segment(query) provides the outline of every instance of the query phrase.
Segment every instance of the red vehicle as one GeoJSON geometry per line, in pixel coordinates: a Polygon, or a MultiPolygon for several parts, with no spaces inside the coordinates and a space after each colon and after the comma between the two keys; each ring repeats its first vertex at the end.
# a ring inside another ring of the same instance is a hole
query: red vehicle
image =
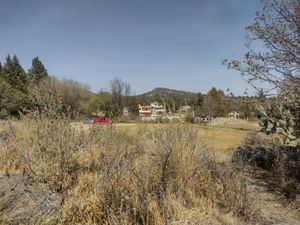
{"type": "Polygon", "coordinates": [[[107,124],[112,124],[113,122],[113,121],[104,117],[98,119],[94,119],[94,123],[107,124]]]}

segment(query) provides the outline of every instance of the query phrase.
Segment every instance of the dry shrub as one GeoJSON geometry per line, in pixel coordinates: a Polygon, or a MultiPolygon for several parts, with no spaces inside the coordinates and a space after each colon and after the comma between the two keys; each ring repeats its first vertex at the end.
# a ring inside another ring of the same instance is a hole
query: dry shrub
{"type": "Polygon", "coordinates": [[[267,135],[254,129],[251,129],[247,134],[244,141],[244,144],[249,145],[258,145],[267,146],[271,147],[276,148],[280,145],[280,139],[278,135],[267,135]]]}
{"type": "Polygon", "coordinates": [[[11,171],[15,172],[20,171],[20,167],[21,155],[19,151],[16,147],[16,135],[13,127],[11,121],[7,121],[1,124],[0,137],[0,170],[5,172],[8,176],[11,171]]]}
{"type": "Polygon", "coordinates": [[[23,118],[22,122],[16,123],[9,122],[10,126],[8,130],[8,138],[4,144],[1,153],[3,156],[2,160],[3,162],[2,167],[6,169],[7,173],[14,170],[19,170],[25,175],[29,176],[42,183],[47,183],[52,190],[59,192],[63,192],[73,186],[79,170],[78,157],[81,151],[89,150],[92,145],[93,131],[88,134],[81,130],[75,129],[70,125],[70,121],[66,118],[62,119],[48,118],[42,118],[34,114],[23,118]]]}
{"type": "Polygon", "coordinates": [[[94,163],[81,174],[77,186],[69,191],[64,206],[64,223],[71,224],[158,224],[169,223],[181,220],[182,210],[194,212],[208,212],[214,208],[223,213],[232,213],[245,219],[250,219],[254,212],[249,202],[244,179],[239,176],[229,167],[221,167],[216,164],[212,155],[199,141],[199,137],[196,131],[185,126],[172,126],[167,128],[157,128],[149,132],[140,131],[140,136],[131,137],[115,131],[110,134],[110,138],[103,139],[90,156],[90,160],[94,159],[94,163]]]}
{"type": "MultiPolygon", "coordinates": [[[[299,167],[299,159],[300,153],[299,146],[295,147],[291,147],[283,145],[282,140],[279,134],[273,134],[267,135],[261,132],[255,130],[251,130],[247,135],[243,143],[247,145],[252,145],[257,147],[257,149],[262,148],[271,149],[275,157],[274,159],[266,157],[264,159],[265,162],[270,163],[271,167],[263,168],[266,170],[261,170],[261,168],[257,168],[249,167],[247,173],[258,175],[263,179],[272,187],[272,189],[282,194],[290,200],[295,199],[300,192],[300,187],[299,180],[300,182],[299,167]]],[[[259,151],[257,151],[256,154],[259,155],[259,151]]]]}
{"type": "Polygon", "coordinates": [[[216,165],[213,154],[202,144],[197,131],[189,126],[181,125],[172,125],[151,130],[141,130],[135,135],[129,135],[110,127],[93,126],[88,130],[82,129],[78,126],[72,125],[68,119],[43,119],[37,117],[23,119],[22,126],[10,130],[15,134],[6,144],[6,148],[13,148],[18,156],[13,158],[8,153],[5,162],[15,161],[23,172],[38,181],[48,184],[50,188],[63,194],[63,199],[61,224],[154,224],[179,223],[184,220],[183,216],[189,218],[188,214],[199,215],[215,210],[222,214],[231,214],[244,220],[254,219],[255,212],[248,199],[245,180],[228,165],[216,165]]]}
{"type": "Polygon", "coordinates": [[[249,216],[245,180],[232,170],[230,166],[216,164],[212,152],[207,150],[205,146],[202,144],[196,129],[186,126],[174,126],[164,129],[156,130],[153,138],[155,142],[154,146],[148,146],[151,153],[152,161],[150,170],[156,169],[155,173],[159,178],[160,188],[159,193],[164,198],[175,198],[177,202],[179,199],[182,205],[187,208],[200,207],[205,211],[211,208],[216,208],[227,212],[231,211],[237,215],[242,215],[249,216]]]}

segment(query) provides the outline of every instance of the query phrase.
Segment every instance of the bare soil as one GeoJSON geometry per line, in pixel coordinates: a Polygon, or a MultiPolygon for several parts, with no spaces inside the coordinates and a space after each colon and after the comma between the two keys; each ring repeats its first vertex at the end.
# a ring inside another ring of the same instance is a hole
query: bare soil
{"type": "Polygon", "coordinates": [[[249,185],[248,187],[249,191],[254,198],[256,202],[257,207],[261,210],[262,215],[269,220],[272,224],[281,225],[300,225],[300,196],[297,196],[296,199],[291,201],[287,199],[281,194],[274,190],[270,189],[269,184],[261,179],[249,178],[249,185]]]}
{"type": "Polygon", "coordinates": [[[48,222],[48,224],[57,224],[60,214],[59,208],[62,202],[62,198],[59,194],[50,191],[42,185],[38,185],[31,180],[21,175],[12,175],[8,176],[0,173],[0,224],[38,224],[41,219],[48,222]]]}

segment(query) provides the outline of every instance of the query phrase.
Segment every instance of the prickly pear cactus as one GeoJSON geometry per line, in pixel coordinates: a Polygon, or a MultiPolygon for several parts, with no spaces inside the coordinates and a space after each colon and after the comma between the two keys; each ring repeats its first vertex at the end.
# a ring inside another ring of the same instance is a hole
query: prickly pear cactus
{"type": "Polygon", "coordinates": [[[276,101],[270,103],[266,106],[259,105],[257,106],[258,110],[258,114],[259,124],[261,128],[261,132],[268,134],[275,133],[279,131],[282,135],[282,144],[289,146],[294,146],[300,145],[300,94],[296,93],[297,94],[291,94],[284,97],[278,97],[276,101]]]}

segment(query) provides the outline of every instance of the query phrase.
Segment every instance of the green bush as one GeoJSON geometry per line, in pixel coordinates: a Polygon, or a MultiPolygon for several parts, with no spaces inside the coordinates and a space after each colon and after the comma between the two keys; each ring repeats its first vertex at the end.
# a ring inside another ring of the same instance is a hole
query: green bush
{"type": "Polygon", "coordinates": [[[189,123],[195,123],[195,119],[193,115],[189,114],[187,114],[185,118],[185,121],[189,123]]]}

